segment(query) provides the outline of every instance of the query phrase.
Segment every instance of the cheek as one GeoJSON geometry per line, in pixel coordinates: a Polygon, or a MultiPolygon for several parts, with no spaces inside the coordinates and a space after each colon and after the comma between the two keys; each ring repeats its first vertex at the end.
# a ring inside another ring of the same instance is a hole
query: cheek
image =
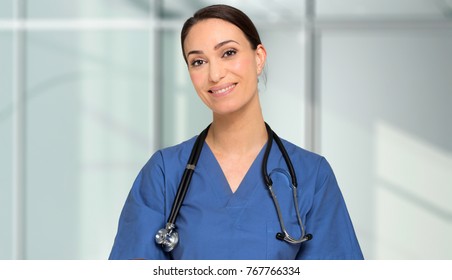
{"type": "Polygon", "coordinates": [[[204,76],[201,72],[197,71],[199,72],[191,72],[189,73],[191,81],[195,88],[197,88],[202,85],[202,84],[204,80],[204,76]]]}
{"type": "Polygon", "coordinates": [[[251,75],[256,73],[255,68],[256,70],[256,66],[253,60],[251,59],[243,59],[234,63],[230,68],[234,70],[234,72],[239,73],[243,75],[251,75]]]}

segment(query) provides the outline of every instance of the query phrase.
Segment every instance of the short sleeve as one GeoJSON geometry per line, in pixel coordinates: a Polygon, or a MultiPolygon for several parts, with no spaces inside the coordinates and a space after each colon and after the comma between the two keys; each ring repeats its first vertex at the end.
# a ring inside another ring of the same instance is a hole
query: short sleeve
{"type": "Polygon", "coordinates": [[[129,193],[119,219],[118,230],[109,259],[167,259],[168,257],[154,241],[155,234],[165,223],[165,175],[163,167],[163,160],[161,152],[156,152],[139,173],[129,193]]]}
{"type": "Polygon", "coordinates": [[[306,216],[306,232],[312,234],[313,238],[302,245],[297,257],[299,259],[327,259],[331,260],[338,259],[364,259],[344,200],[332,169],[326,159],[322,158],[318,170],[312,206],[306,216]]]}

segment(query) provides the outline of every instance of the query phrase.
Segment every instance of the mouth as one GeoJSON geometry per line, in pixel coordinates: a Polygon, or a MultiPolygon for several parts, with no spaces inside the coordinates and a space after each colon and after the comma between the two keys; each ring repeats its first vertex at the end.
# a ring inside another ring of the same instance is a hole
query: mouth
{"type": "Polygon", "coordinates": [[[208,92],[214,95],[219,96],[225,95],[234,89],[237,84],[235,83],[227,85],[226,86],[222,86],[211,88],[208,92]]]}

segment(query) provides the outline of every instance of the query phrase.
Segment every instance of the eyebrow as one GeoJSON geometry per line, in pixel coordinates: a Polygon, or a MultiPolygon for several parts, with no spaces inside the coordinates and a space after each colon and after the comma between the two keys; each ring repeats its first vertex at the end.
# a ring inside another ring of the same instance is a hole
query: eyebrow
{"type": "MultiPolygon", "coordinates": [[[[214,46],[214,50],[216,50],[222,47],[222,46],[232,42],[237,44],[240,45],[237,41],[233,40],[227,40],[222,42],[221,42],[217,44],[214,46]]],[[[187,58],[192,54],[203,54],[203,51],[199,50],[191,50],[193,51],[189,51],[186,56],[187,58]]]]}

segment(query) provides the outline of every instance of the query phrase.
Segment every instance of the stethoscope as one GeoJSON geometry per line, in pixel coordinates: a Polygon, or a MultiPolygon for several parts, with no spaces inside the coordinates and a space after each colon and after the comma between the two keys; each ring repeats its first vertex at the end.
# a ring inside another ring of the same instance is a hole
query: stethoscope
{"type": "MultiPolygon", "coordinates": [[[[276,234],[276,239],[285,241],[291,244],[298,244],[312,239],[312,234],[305,234],[305,229],[299,212],[297,194],[297,180],[292,163],[284,146],[281,140],[277,135],[270,127],[267,123],[265,123],[268,136],[268,140],[262,164],[262,171],[265,183],[269,191],[275,206],[277,213],[282,233],[281,231],[276,234]],[[291,178],[291,185],[295,209],[299,226],[301,230],[301,237],[297,239],[291,236],[287,231],[284,222],[279,204],[276,195],[273,190],[273,183],[267,172],[267,163],[273,141],[274,139],[281,152],[288,168],[291,178]]],[[[171,252],[176,246],[179,240],[179,236],[177,232],[175,223],[186,194],[206,137],[210,124],[197,138],[192,150],[187,164],[181,179],[165,228],[160,229],[156,234],[155,239],[156,243],[160,245],[165,252],[171,252]]]]}

